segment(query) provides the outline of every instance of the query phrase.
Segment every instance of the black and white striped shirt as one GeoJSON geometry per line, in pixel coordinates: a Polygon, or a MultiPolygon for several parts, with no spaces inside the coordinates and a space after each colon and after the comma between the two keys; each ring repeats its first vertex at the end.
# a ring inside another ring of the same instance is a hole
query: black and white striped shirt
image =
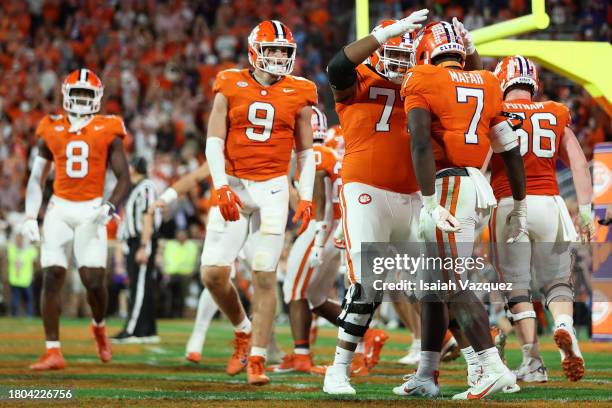
{"type": "MultiPolygon", "coordinates": [[[[149,207],[158,197],[158,193],[155,185],[150,179],[143,179],[133,186],[131,191],[125,204],[125,208],[123,221],[120,227],[119,237],[124,240],[135,238],[139,238],[142,232],[143,222],[143,216],[147,211],[149,207]]],[[[160,211],[155,211],[153,226],[156,232],[162,221],[162,216],[160,211]]]]}

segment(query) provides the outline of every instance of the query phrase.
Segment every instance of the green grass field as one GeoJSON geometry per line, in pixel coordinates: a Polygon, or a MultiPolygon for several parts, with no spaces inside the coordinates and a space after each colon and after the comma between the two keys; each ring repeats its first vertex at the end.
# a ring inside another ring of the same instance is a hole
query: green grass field
{"type": "MultiPolygon", "coordinates": [[[[44,348],[42,322],[36,319],[27,320],[0,319],[0,406],[38,406],[43,401],[7,400],[10,389],[72,389],[74,400],[62,402],[67,406],[108,406],[145,405],[152,406],[273,406],[347,406],[359,403],[365,406],[385,406],[403,404],[417,406],[463,405],[468,404],[446,401],[425,401],[413,399],[399,399],[391,393],[392,387],[401,383],[402,376],[414,369],[394,363],[405,354],[410,338],[405,330],[390,331],[391,338],[382,353],[381,362],[370,375],[352,380],[358,392],[356,397],[332,398],[321,392],[322,376],[290,374],[271,374],[271,384],[262,388],[247,386],[245,374],[231,378],[224,373],[225,362],[231,351],[232,328],[226,323],[215,321],[209,331],[201,365],[193,365],[184,360],[184,348],[191,329],[191,321],[160,321],[159,326],[162,342],[157,345],[114,345],[113,362],[104,365],[97,360],[88,328],[89,320],[62,320],[62,347],[68,366],[61,372],[32,373],[26,367],[40,356],[44,348]]],[[[561,403],[579,406],[612,406],[612,345],[583,341],[582,346],[587,364],[586,376],[580,383],[569,383],[562,375],[558,352],[549,337],[542,340],[543,353],[549,372],[550,381],[546,384],[522,385],[521,393],[495,396],[490,403],[482,402],[476,405],[551,406],[561,403]]],[[[465,367],[462,359],[449,363],[443,363],[440,381],[444,398],[465,390],[465,367]]],[[[316,363],[329,363],[333,353],[336,329],[322,327],[314,350],[316,363]]],[[[515,368],[521,359],[515,338],[511,337],[506,355],[510,366],[515,368]]],[[[291,344],[288,326],[277,327],[277,338],[284,350],[289,352],[291,344]]],[[[120,321],[109,321],[109,332],[113,335],[120,325],[120,321]]]]}

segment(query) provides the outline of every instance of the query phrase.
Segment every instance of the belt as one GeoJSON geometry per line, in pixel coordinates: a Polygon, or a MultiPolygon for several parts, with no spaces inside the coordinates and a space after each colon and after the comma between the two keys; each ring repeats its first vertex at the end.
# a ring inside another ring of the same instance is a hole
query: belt
{"type": "Polygon", "coordinates": [[[466,168],[448,168],[437,173],[436,177],[437,179],[446,177],[457,176],[469,176],[469,174],[466,168]]]}

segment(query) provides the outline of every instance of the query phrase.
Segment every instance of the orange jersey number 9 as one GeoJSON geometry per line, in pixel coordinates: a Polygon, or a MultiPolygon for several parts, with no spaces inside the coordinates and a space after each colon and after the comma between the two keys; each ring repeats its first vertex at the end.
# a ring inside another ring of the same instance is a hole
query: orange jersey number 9
{"type": "Polygon", "coordinates": [[[89,168],[88,158],[89,154],[89,146],[85,141],[79,140],[69,142],[66,146],[66,155],[67,159],[66,164],[66,174],[71,178],[83,178],[87,176],[89,168]]]}
{"type": "MultiPolygon", "coordinates": [[[[535,156],[542,158],[554,158],[556,142],[556,135],[553,129],[547,129],[542,127],[542,121],[547,121],[552,127],[557,125],[557,117],[551,113],[545,112],[538,112],[533,114],[532,114],[530,119],[532,128],[532,139],[531,150],[535,156]],[[542,138],[546,138],[550,140],[545,144],[549,146],[549,148],[543,147],[542,138]]],[[[519,138],[520,144],[520,152],[522,156],[526,155],[529,150],[529,135],[527,131],[522,128],[515,131],[519,138]]],[[[515,113],[524,119],[526,118],[525,113],[521,112],[515,113]]]]}
{"type": "Polygon", "coordinates": [[[246,130],[246,135],[249,139],[261,142],[267,141],[271,136],[273,126],[275,111],[274,106],[269,103],[263,102],[254,102],[249,106],[248,113],[248,121],[255,127],[248,127],[246,130]]]}

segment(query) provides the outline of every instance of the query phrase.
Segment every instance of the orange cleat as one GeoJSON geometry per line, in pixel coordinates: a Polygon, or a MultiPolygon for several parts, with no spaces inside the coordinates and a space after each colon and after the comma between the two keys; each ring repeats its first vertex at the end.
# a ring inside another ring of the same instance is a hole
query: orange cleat
{"type": "Polygon", "coordinates": [[[265,374],[265,359],[261,356],[249,356],[247,366],[247,380],[250,385],[256,385],[261,386],[269,383],[269,378],[265,374]]]}
{"type": "Polygon", "coordinates": [[[295,370],[294,365],[295,358],[296,354],[290,353],[292,354],[286,354],[283,358],[280,364],[273,365],[265,369],[269,372],[274,372],[281,373],[290,372],[295,370]]]}
{"type": "Polygon", "coordinates": [[[441,360],[446,362],[448,361],[452,361],[458,358],[460,354],[460,349],[457,342],[450,331],[448,329],[443,340],[443,346],[441,352],[441,360]]]}
{"type": "Polygon", "coordinates": [[[65,369],[66,364],[60,349],[58,348],[51,348],[46,350],[45,354],[35,363],[28,367],[32,370],[40,371],[55,370],[65,369]]]}
{"type": "Polygon", "coordinates": [[[562,357],[562,366],[564,375],[571,381],[575,382],[583,378],[585,370],[584,364],[584,360],[578,347],[576,338],[565,328],[556,329],[554,333],[554,340],[560,350],[562,357]]]}
{"type": "Polygon", "coordinates": [[[91,329],[95,340],[96,346],[96,352],[99,358],[103,363],[107,363],[111,360],[112,356],[111,344],[105,332],[105,327],[97,327],[92,324],[91,329]]]}
{"type": "Polygon", "coordinates": [[[351,377],[357,377],[366,376],[370,373],[366,364],[366,356],[362,353],[355,353],[353,357],[351,368],[351,377]]]}
{"type": "Polygon", "coordinates": [[[250,349],[250,344],[251,334],[247,334],[243,332],[235,332],[235,338],[233,343],[234,347],[234,352],[228,361],[226,369],[226,373],[232,376],[237,374],[244,370],[247,365],[248,356],[250,349]]]}
{"type": "Polygon", "coordinates": [[[380,354],[384,345],[389,338],[389,337],[383,330],[379,329],[369,329],[366,333],[364,339],[364,343],[366,354],[366,363],[368,370],[372,370],[376,365],[379,361],[380,354]]]}
{"type": "Polygon", "coordinates": [[[325,375],[327,370],[328,366],[322,365],[313,365],[310,371],[311,374],[321,375],[325,375]]]}
{"type": "Polygon", "coordinates": [[[199,364],[202,359],[201,353],[195,352],[189,352],[185,357],[187,361],[197,364],[199,364]]]}

